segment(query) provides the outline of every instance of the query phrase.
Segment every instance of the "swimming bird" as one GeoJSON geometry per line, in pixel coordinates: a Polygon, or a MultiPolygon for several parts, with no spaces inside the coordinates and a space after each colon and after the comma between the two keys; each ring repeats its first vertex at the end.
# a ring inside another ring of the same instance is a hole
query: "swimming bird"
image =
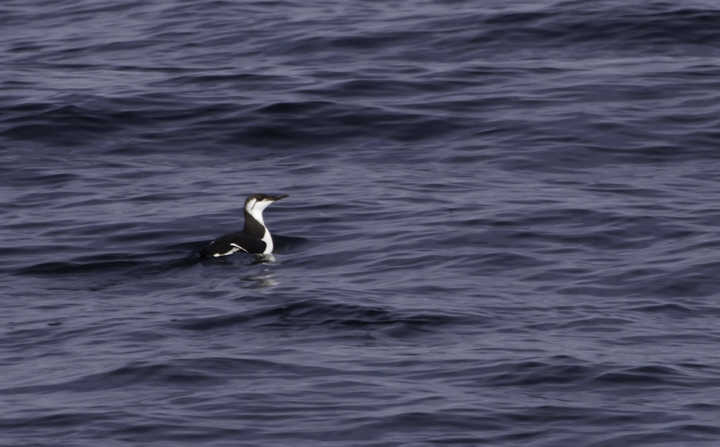
{"type": "Polygon", "coordinates": [[[288,196],[284,195],[253,194],[246,198],[244,207],[245,225],[242,231],[224,235],[214,240],[199,253],[204,257],[218,257],[231,255],[237,252],[242,252],[254,254],[272,254],[274,247],[272,237],[263,220],[263,210],[271,204],[288,196]]]}

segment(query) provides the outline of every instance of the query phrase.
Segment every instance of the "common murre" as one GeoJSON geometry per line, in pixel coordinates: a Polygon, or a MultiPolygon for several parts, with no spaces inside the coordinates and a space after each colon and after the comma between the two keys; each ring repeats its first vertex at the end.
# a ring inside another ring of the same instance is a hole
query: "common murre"
{"type": "Polygon", "coordinates": [[[272,238],[263,220],[263,210],[272,203],[289,196],[283,195],[252,194],[246,199],[244,207],[245,225],[243,231],[224,235],[214,240],[199,253],[204,257],[216,257],[232,255],[237,252],[242,252],[254,254],[272,254],[274,247],[272,238]]]}

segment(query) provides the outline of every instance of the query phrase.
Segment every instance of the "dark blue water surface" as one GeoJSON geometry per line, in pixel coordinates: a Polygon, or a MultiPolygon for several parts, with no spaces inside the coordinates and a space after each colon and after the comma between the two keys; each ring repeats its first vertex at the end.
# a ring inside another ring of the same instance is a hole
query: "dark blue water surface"
{"type": "Polygon", "coordinates": [[[4,0],[0,6],[0,444],[4,446],[646,446],[720,446],[720,5],[716,0],[608,1],[501,0],[481,1],[212,1],[4,0]],[[259,192],[291,196],[267,209],[264,220],[277,237],[275,260],[244,255],[201,261],[194,254],[216,236],[241,229],[244,197],[259,192]]]}

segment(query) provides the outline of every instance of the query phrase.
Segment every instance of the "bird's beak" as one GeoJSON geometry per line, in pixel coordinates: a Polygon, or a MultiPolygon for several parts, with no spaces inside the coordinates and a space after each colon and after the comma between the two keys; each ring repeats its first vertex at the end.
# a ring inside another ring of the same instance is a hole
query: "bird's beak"
{"type": "Polygon", "coordinates": [[[277,201],[287,197],[289,197],[289,195],[277,195],[275,196],[271,196],[273,201],[277,201]]]}

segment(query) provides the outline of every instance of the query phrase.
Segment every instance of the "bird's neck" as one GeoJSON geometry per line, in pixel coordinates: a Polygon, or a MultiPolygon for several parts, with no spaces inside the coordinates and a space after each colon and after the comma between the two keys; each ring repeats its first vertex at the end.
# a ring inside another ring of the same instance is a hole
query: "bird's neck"
{"type": "Polygon", "coordinates": [[[266,233],[269,233],[266,228],[262,217],[262,213],[251,213],[247,210],[245,210],[245,223],[244,232],[258,239],[263,239],[266,233]]]}

